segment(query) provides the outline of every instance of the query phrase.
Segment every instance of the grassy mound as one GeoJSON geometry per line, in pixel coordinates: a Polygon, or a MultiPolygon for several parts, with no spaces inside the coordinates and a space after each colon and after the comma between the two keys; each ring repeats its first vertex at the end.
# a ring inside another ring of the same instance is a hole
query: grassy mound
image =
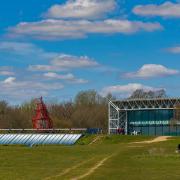
{"type": "Polygon", "coordinates": [[[97,144],[112,144],[125,143],[137,141],[141,141],[153,139],[155,137],[147,136],[130,136],[114,135],[84,135],[83,137],[78,140],[76,144],[79,145],[97,144]]]}
{"type": "Polygon", "coordinates": [[[167,179],[180,180],[180,155],[175,153],[177,145],[180,141],[180,137],[174,137],[170,140],[163,142],[148,144],[133,144],[133,142],[148,140],[152,139],[154,137],[134,136],[116,136],[100,135],[96,136],[94,135],[90,136],[86,135],[78,141],[77,145],[71,146],[40,146],[29,148],[30,147],[14,146],[0,146],[0,155],[1,159],[0,168],[0,179],[31,179],[35,180],[46,179],[83,179],[95,179],[110,180],[108,179],[135,180],[144,179],[149,180],[153,179],[162,180],[167,179]]]}

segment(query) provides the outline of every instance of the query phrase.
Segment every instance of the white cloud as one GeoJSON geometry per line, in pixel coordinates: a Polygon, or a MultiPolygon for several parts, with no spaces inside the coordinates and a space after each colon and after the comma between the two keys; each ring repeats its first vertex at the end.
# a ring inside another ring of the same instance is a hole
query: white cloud
{"type": "Polygon", "coordinates": [[[28,68],[29,71],[62,71],[65,70],[59,67],[56,67],[52,65],[30,65],[28,68]]]}
{"type": "Polygon", "coordinates": [[[11,53],[19,55],[28,55],[33,56],[35,55],[39,57],[46,58],[52,58],[58,55],[57,54],[57,53],[50,52],[46,52],[42,49],[31,43],[19,42],[3,41],[4,42],[0,42],[0,51],[7,52],[7,53],[11,53]]]}
{"type": "Polygon", "coordinates": [[[67,55],[63,54],[65,55],[61,55],[55,58],[52,62],[53,65],[58,66],[64,68],[73,68],[88,67],[97,66],[98,64],[98,63],[90,59],[86,56],[76,57],[77,56],[67,55]]]}
{"type": "Polygon", "coordinates": [[[10,71],[0,70],[0,75],[5,76],[15,75],[14,74],[14,72],[10,71]]]}
{"type": "Polygon", "coordinates": [[[67,3],[61,5],[57,4],[52,6],[48,11],[45,16],[51,18],[80,18],[89,19],[100,18],[104,16],[105,14],[110,12],[115,9],[117,5],[115,1],[116,0],[104,0],[106,1],[100,0],[69,0],[65,2],[67,3]]]}
{"type": "Polygon", "coordinates": [[[145,23],[140,21],[118,20],[113,19],[109,19],[102,21],[97,21],[79,20],[75,21],[71,20],[67,21],[63,20],[59,20],[47,19],[49,20],[44,20],[37,22],[23,22],[18,24],[17,26],[9,28],[9,36],[16,37],[20,36],[24,36],[31,37],[39,39],[54,40],[64,39],[83,38],[87,36],[89,34],[113,34],[117,33],[130,34],[135,33],[141,31],[147,31],[151,32],[157,30],[161,30],[162,26],[158,23],[154,22],[155,23],[149,23],[151,22],[145,23]]]}
{"type": "Polygon", "coordinates": [[[36,46],[30,43],[16,42],[6,41],[2,41],[4,42],[0,42],[0,50],[2,51],[13,52],[19,54],[31,54],[35,52],[37,52],[37,50],[36,46]]]}
{"type": "Polygon", "coordinates": [[[180,52],[180,46],[175,46],[177,47],[172,47],[167,49],[168,52],[175,54],[179,54],[180,52]]]}
{"type": "Polygon", "coordinates": [[[3,81],[3,83],[8,84],[13,84],[15,82],[16,78],[14,77],[9,77],[3,81]]]}
{"type": "Polygon", "coordinates": [[[0,86],[6,88],[17,90],[22,89],[26,90],[30,89],[39,90],[53,90],[62,89],[64,86],[60,83],[46,83],[34,81],[17,81],[15,77],[9,77],[4,80],[5,81],[0,81],[0,86]]]}
{"type": "Polygon", "coordinates": [[[105,96],[109,93],[114,94],[112,95],[116,95],[120,97],[127,97],[132,94],[135,90],[142,89],[145,91],[152,91],[159,90],[159,88],[149,87],[151,86],[146,86],[141,84],[135,83],[130,83],[126,85],[121,85],[109,86],[102,89],[100,93],[101,95],[105,96]]]}
{"type": "Polygon", "coordinates": [[[48,78],[53,79],[65,80],[72,83],[79,84],[83,84],[89,82],[86,80],[77,78],[72,74],[71,73],[65,74],[59,74],[51,72],[47,72],[49,73],[44,73],[44,76],[48,78]]]}
{"type": "Polygon", "coordinates": [[[179,71],[174,69],[170,69],[162,65],[154,64],[146,64],[142,66],[137,72],[127,73],[123,75],[123,77],[130,78],[147,78],[163,76],[167,76],[179,74],[179,71]]]}
{"type": "Polygon", "coordinates": [[[0,89],[3,89],[3,91],[1,91],[0,97],[4,99],[8,99],[7,98],[12,100],[13,99],[18,101],[25,100],[36,97],[42,95],[46,95],[50,92],[54,91],[55,90],[59,90],[63,88],[64,86],[60,83],[51,83],[35,81],[27,80],[29,81],[19,81],[14,77],[9,77],[2,81],[0,81],[0,89]]]}
{"type": "Polygon", "coordinates": [[[143,16],[154,16],[171,17],[180,17],[180,3],[173,3],[168,1],[160,5],[151,4],[149,5],[139,5],[134,8],[133,11],[135,14],[143,16]]]}
{"type": "Polygon", "coordinates": [[[0,69],[0,76],[11,76],[15,74],[15,72],[13,72],[13,68],[9,66],[1,66],[0,69]]]}
{"type": "Polygon", "coordinates": [[[31,65],[29,68],[29,70],[34,71],[62,71],[70,69],[82,68],[86,68],[95,67],[99,65],[97,62],[85,56],[78,57],[76,56],[62,54],[53,59],[50,63],[50,65],[31,65]]]}

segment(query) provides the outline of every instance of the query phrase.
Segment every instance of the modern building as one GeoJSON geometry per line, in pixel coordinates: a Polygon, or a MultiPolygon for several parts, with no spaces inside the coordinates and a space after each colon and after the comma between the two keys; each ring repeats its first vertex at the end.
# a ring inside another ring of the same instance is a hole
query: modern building
{"type": "Polygon", "coordinates": [[[122,132],[126,134],[138,133],[144,135],[180,135],[180,98],[166,98],[162,99],[131,99],[116,101],[109,102],[109,134],[116,134],[122,132]]]}

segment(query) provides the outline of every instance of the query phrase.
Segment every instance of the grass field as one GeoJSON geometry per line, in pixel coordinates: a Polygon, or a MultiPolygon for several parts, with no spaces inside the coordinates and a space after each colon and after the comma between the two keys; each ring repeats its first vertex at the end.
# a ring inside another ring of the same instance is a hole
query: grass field
{"type": "Polygon", "coordinates": [[[42,179],[46,180],[51,179],[94,179],[103,179],[138,180],[144,179],[148,180],[150,179],[157,180],[164,180],[168,179],[173,180],[180,180],[180,155],[175,153],[176,148],[178,143],[180,143],[180,138],[172,137],[170,140],[163,142],[147,144],[144,143],[140,144],[132,144],[133,141],[142,141],[154,138],[153,137],[131,136],[107,136],[89,136],[82,138],[75,146],[39,146],[30,148],[22,146],[0,146],[0,179],[32,179],[30,180],[42,179]]]}

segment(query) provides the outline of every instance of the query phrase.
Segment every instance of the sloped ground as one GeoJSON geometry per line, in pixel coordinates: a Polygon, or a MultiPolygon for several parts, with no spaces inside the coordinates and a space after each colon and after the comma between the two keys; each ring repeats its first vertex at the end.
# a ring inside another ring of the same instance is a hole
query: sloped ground
{"type": "Polygon", "coordinates": [[[142,141],[136,142],[132,142],[132,144],[135,143],[143,144],[144,143],[149,143],[147,144],[152,143],[156,143],[166,141],[170,139],[172,137],[170,136],[161,136],[157,137],[151,140],[142,141]]]}
{"type": "Polygon", "coordinates": [[[167,179],[180,180],[180,155],[175,153],[176,148],[180,141],[180,137],[174,137],[163,139],[164,137],[154,139],[153,137],[133,136],[111,136],[101,135],[99,136],[85,136],[74,146],[41,146],[30,148],[19,146],[0,146],[0,156],[1,160],[0,167],[0,179],[68,179],[72,179],[76,180],[83,179],[107,179],[136,180],[147,179],[145,180],[153,179],[162,180],[167,179]]]}

